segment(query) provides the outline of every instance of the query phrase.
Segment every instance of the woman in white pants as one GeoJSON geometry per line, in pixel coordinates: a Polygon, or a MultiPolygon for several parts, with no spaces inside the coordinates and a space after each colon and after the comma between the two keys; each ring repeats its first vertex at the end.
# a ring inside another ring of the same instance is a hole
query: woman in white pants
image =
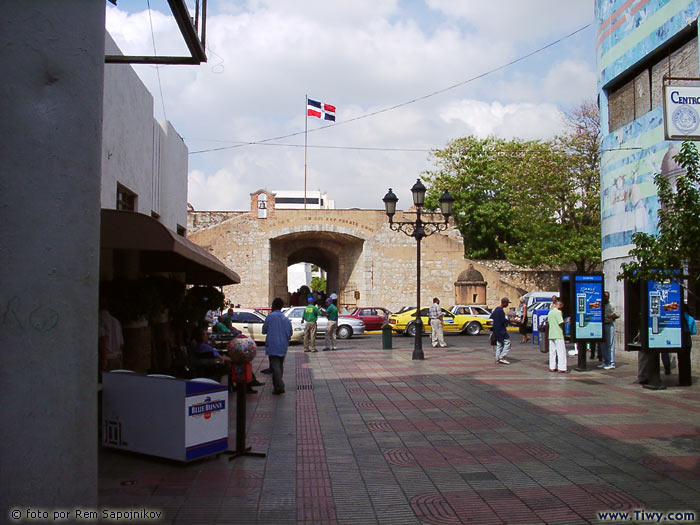
{"type": "Polygon", "coordinates": [[[563,307],[563,301],[557,300],[549,312],[548,316],[549,334],[548,332],[549,346],[549,368],[550,372],[567,373],[567,356],[564,338],[564,326],[568,320],[564,321],[561,311],[563,307]]]}

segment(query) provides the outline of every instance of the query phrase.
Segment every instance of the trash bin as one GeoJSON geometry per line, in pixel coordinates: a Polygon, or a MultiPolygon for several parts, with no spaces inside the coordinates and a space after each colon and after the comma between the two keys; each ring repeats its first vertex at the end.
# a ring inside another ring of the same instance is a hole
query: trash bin
{"type": "Polygon", "coordinates": [[[382,349],[392,349],[392,329],[388,324],[384,324],[382,328],[382,349]]]}
{"type": "Polygon", "coordinates": [[[548,343],[547,338],[545,333],[541,332],[540,333],[539,344],[539,348],[540,352],[544,353],[548,353],[548,343]]]}

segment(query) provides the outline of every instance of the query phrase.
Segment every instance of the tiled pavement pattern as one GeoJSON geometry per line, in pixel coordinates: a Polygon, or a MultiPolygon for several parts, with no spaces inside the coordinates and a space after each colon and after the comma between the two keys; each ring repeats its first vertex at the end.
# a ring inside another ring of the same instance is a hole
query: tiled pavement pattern
{"type": "MultiPolygon", "coordinates": [[[[162,523],[333,523],[346,524],[576,523],[595,521],[598,510],[700,511],[700,386],[653,392],[635,386],[636,354],[618,354],[617,370],[565,374],[548,373],[545,356],[532,345],[513,344],[512,365],[495,365],[486,337],[449,336],[447,349],[431,349],[426,338],[425,361],[411,361],[412,339],[393,337],[394,350],[381,350],[381,336],[365,336],[340,343],[338,352],[305,353],[293,346],[285,364],[286,395],[273,397],[270,377],[258,375],[268,383],[248,399],[248,445],[267,454],[266,458],[240,457],[229,463],[227,455],[183,465],[148,457],[105,450],[100,452],[100,508],[158,509],[164,512],[162,523]]],[[[230,444],[235,440],[235,413],[230,413],[230,444]]],[[[261,355],[254,363],[257,370],[267,363],[261,355]]],[[[664,378],[670,386],[678,378],[674,375],[664,378]]]]}

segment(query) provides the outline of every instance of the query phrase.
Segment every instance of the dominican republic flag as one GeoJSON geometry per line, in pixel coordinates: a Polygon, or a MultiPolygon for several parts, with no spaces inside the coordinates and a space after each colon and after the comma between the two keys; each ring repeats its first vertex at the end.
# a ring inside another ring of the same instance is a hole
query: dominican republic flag
{"type": "Polygon", "coordinates": [[[324,104],[320,102],[307,98],[307,116],[322,118],[329,121],[335,121],[335,115],[336,107],[332,105],[328,104],[324,104]]]}

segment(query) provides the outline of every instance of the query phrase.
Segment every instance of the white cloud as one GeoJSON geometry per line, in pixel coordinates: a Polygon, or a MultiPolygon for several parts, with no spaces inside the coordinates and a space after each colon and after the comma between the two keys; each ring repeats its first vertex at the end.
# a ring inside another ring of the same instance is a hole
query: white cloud
{"type": "Polygon", "coordinates": [[[529,41],[554,35],[560,36],[568,30],[574,30],[594,20],[593,2],[581,0],[495,0],[483,1],[425,0],[430,7],[443,13],[447,16],[455,17],[474,27],[477,32],[490,35],[494,40],[529,41]]]}
{"type": "MultiPolygon", "coordinates": [[[[153,95],[156,116],[162,119],[161,88],[167,117],[185,139],[191,152],[228,146],[234,141],[254,141],[304,131],[304,95],[337,105],[337,126],[308,133],[309,145],[429,149],[442,147],[451,139],[470,134],[544,139],[561,130],[557,107],[595,96],[594,48],[592,31],[589,52],[565,42],[549,49],[546,56],[531,58],[497,73],[428,98],[423,97],[506,63],[593,19],[587,1],[459,2],[440,0],[404,4],[394,0],[359,0],[353,2],[250,0],[246,3],[222,3],[210,9],[207,25],[208,62],[199,66],[135,67],[153,95]],[[415,99],[415,103],[352,122],[348,120],[415,99]]],[[[190,156],[189,201],[198,209],[248,209],[250,193],[263,186],[271,190],[304,189],[304,148],[265,146],[245,146],[190,156]]],[[[379,208],[387,187],[409,189],[422,170],[429,168],[428,152],[308,148],[308,188],[326,190],[339,207],[379,208]]],[[[147,11],[128,13],[108,5],[107,28],[126,54],[148,54],[152,52],[150,24],[147,11]]],[[[182,39],[171,15],[152,12],[156,49],[172,51],[182,39]]],[[[303,134],[283,140],[288,144],[303,144],[303,134]]],[[[325,122],[309,118],[309,131],[318,129],[325,122]]]]}
{"type": "Polygon", "coordinates": [[[503,105],[499,102],[488,103],[474,100],[465,100],[452,103],[444,108],[441,112],[441,117],[448,122],[458,121],[466,124],[462,136],[473,135],[483,138],[491,135],[503,138],[544,139],[549,138],[562,130],[561,116],[557,107],[551,104],[537,104],[527,103],[503,105]]]}

